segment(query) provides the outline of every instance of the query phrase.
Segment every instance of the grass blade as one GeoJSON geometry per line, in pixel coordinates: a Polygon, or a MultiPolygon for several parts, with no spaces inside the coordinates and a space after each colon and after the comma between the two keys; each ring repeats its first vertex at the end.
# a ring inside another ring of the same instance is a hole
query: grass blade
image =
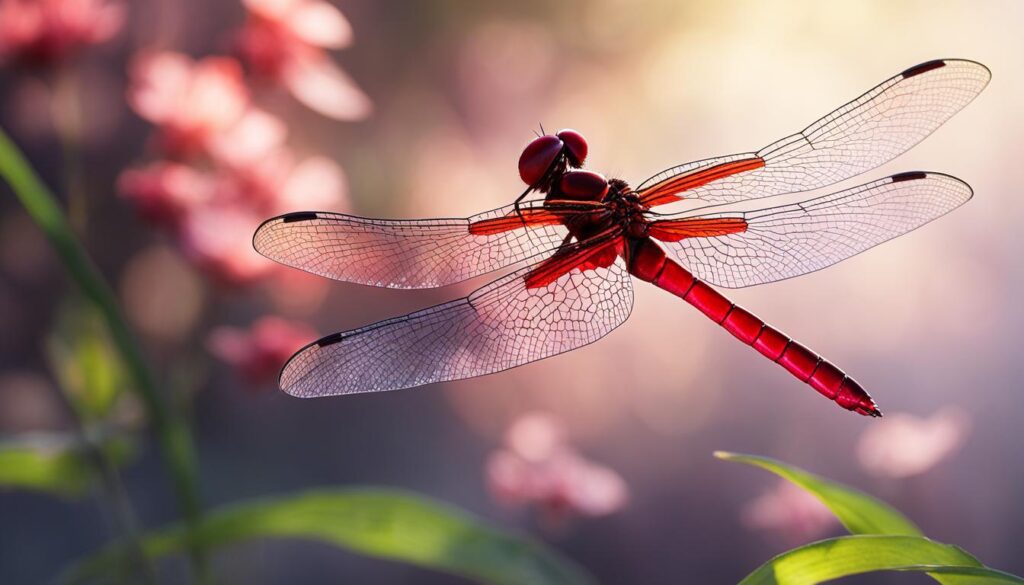
{"type": "MultiPolygon", "coordinates": [[[[188,525],[196,525],[200,516],[200,502],[198,492],[197,466],[190,435],[185,424],[172,409],[168,408],[157,388],[157,384],[145,362],[141,350],[124,317],[110,288],[73,233],[64,214],[50,190],[44,185],[14,143],[0,129],[0,175],[7,183],[33,220],[43,231],[56,251],[67,271],[87,299],[94,304],[106,323],[114,343],[123,358],[129,374],[134,382],[131,386],[142,402],[159,441],[164,460],[170,472],[181,509],[188,525]]],[[[195,550],[192,554],[201,571],[201,551],[195,550]]]]}
{"type": "Polygon", "coordinates": [[[972,556],[957,547],[939,543],[919,536],[867,535],[855,535],[820,541],[786,552],[770,560],[744,579],[739,585],[812,585],[852,575],[878,571],[907,571],[941,573],[958,585],[1024,585],[1023,579],[984,567],[972,556]]]}
{"type": "MultiPolygon", "coordinates": [[[[768,470],[808,491],[820,499],[838,518],[847,529],[856,535],[922,536],[919,528],[897,510],[885,503],[856,489],[826,479],[796,467],[769,458],[716,451],[715,456],[724,460],[744,463],[768,470]]],[[[934,580],[944,585],[958,585],[1015,582],[1019,581],[992,581],[992,575],[998,573],[982,566],[976,558],[962,550],[956,549],[963,559],[969,559],[972,566],[981,567],[976,574],[958,569],[952,572],[938,569],[922,569],[934,580]]]]}
{"type": "Polygon", "coordinates": [[[767,470],[799,486],[817,497],[834,513],[847,530],[853,534],[876,534],[921,536],[922,532],[917,526],[896,509],[882,501],[853,488],[826,479],[801,469],[770,458],[718,451],[714,453],[716,457],[723,460],[747,464],[767,470]]]}

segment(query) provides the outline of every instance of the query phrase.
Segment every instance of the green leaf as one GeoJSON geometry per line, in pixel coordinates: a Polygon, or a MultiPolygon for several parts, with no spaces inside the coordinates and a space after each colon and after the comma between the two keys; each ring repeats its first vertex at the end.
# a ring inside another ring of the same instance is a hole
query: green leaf
{"type": "Polygon", "coordinates": [[[718,451],[714,454],[719,459],[747,464],[765,469],[799,486],[817,497],[834,513],[847,530],[853,534],[876,534],[921,536],[922,533],[918,527],[896,509],[882,501],[853,488],[826,479],[796,467],[769,458],[718,451]]]}
{"type": "Polygon", "coordinates": [[[878,571],[910,571],[942,574],[957,585],[981,585],[1024,584],[1024,580],[1009,574],[984,567],[972,556],[957,547],[940,543],[918,536],[856,535],[825,540],[794,549],[773,558],[745,578],[739,585],[812,585],[852,575],[878,571]]]}
{"type": "Polygon", "coordinates": [[[922,571],[943,585],[985,585],[999,583],[1024,583],[1020,578],[983,567],[978,559],[962,549],[936,543],[922,537],[921,531],[909,519],[887,503],[799,468],[765,457],[716,452],[715,457],[766,469],[808,491],[824,503],[857,538],[878,537],[882,540],[863,541],[867,544],[846,544],[850,538],[819,542],[786,552],[771,560],[742,583],[814,583],[870,571],[922,571]],[[941,554],[950,554],[956,559],[946,562],[906,561],[905,566],[897,567],[906,554],[941,554]],[[836,554],[834,570],[850,572],[827,577],[816,568],[815,562],[834,563],[829,554],[836,554]],[[858,559],[854,552],[844,561],[848,550],[861,551],[866,557],[858,559]],[[837,541],[845,543],[831,549],[827,544],[837,541]],[[899,548],[907,543],[913,543],[908,549],[899,548]],[[915,537],[907,542],[898,539],[915,537]],[[808,580],[802,580],[806,569],[808,580]]]}
{"type": "Polygon", "coordinates": [[[5,441],[0,444],[0,486],[6,489],[18,489],[42,492],[63,497],[74,497],[83,495],[93,480],[93,471],[83,452],[75,448],[69,448],[68,442],[52,437],[34,437],[29,439],[5,441]]]}
{"type": "MultiPolygon", "coordinates": [[[[67,498],[83,496],[93,484],[96,477],[94,465],[90,462],[87,447],[76,436],[60,434],[32,434],[18,439],[0,441],[0,488],[36,491],[67,498]]],[[[102,448],[114,463],[121,463],[133,455],[134,447],[127,438],[111,438],[102,443],[102,448]]]]}
{"type": "MultiPolygon", "coordinates": [[[[195,544],[207,551],[255,539],[299,538],[333,545],[359,554],[405,562],[474,579],[480,582],[504,585],[584,584],[592,581],[579,568],[537,542],[498,530],[459,510],[407,492],[367,490],[323,490],[282,497],[263,499],[234,505],[210,512],[197,527],[195,544]]],[[[144,537],[143,546],[148,556],[155,558],[182,552],[187,546],[187,536],[179,525],[144,537]]],[[[116,547],[86,561],[71,572],[71,581],[110,573],[122,562],[123,552],[116,547]]]]}

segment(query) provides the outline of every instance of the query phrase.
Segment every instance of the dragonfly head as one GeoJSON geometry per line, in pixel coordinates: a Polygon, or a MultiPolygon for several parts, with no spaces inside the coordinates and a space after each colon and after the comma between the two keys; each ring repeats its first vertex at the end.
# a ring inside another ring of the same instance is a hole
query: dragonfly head
{"type": "Polygon", "coordinates": [[[587,142],[581,134],[573,130],[565,129],[556,134],[541,136],[530,142],[524,150],[519,160],[519,172],[522,179],[526,184],[545,192],[550,187],[552,180],[567,168],[580,168],[585,161],[588,151],[587,142]]]}

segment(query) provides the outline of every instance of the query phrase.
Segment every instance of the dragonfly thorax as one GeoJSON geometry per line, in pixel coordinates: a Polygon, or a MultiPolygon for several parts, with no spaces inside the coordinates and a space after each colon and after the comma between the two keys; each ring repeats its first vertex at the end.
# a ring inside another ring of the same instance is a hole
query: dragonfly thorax
{"type": "Polygon", "coordinates": [[[642,202],[638,194],[624,181],[620,179],[611,179],[609,183],[609,191],[605,201],[611,215],[613,223],[619,225],[626,236],[632,238],[641,238],[647,235],[647,219],[643,216],[647,208],[642,202]]]}

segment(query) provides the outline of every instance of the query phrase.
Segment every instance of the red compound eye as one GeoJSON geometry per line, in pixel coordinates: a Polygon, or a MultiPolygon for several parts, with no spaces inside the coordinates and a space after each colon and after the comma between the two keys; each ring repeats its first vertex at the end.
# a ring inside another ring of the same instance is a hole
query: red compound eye
{"type": "Polygon", "coordinates": [[[575,168],[581,167],[585,161],[588,153],[588,145],[586,139],[577,131],[570,129],[564,129],[557,133],[557,137],[563,141],[568,157],[570,165],[575,168]]]}
{"type": "Polygon", "coordinates": [[[564,174],[559,183],[559,190],[562,195],[570,199],[592,201],[601,201],[610,189],[605,177],[598,173],[590,171],[571,171],[564,174]]]}
{"type": "Polygon", "coordinates": [[[545,174],[561,153],[563,148],[563,142],[560,138],[550,135],[546,135],[534,139],[524,150],[519,161],[519,172],[522,179],[527,185],[533,186],[540,182],[545,174]]]}

